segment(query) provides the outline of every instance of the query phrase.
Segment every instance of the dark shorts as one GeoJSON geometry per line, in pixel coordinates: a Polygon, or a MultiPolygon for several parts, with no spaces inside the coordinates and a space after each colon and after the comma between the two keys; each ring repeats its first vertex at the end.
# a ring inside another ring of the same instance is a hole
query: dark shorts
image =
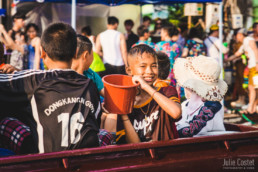
{"type": "Polygon", "coordinates": [[[106,63],[105,62],[105,66],[106,70],[104,72],[105,74],[103,75],[116,74],[126,74],[125,69],[125,65],[121,66],[116,66],[106,63]]]}

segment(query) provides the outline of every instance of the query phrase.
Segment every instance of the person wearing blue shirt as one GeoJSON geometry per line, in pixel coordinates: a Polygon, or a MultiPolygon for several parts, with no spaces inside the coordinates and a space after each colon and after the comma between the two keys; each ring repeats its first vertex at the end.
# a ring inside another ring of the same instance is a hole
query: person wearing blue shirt
{"type": "Polygon", "coordinates": [[[93,80],[93,81],[96,85],[98,90],[100,93],[100,95],[102,90],[103,92],[104,85],[100,76],[90,68],[89,69],[84,71],[83,74],[84,76],[88,77],[88,78],[93,80]]]}
{"type": "Polygon", "coordinates": [[[95,72],[89,68],[93,60],[93,55],[92,44],[90,40],[86,37],[81,35],[77,35],[77,58],[73,59],[72,65],[72,69],[85,76],[88,78],[93,80],[93,81],[96,85],[99,92],[102,97],[104,97],[104,86],[101,77],[95,72]]]}

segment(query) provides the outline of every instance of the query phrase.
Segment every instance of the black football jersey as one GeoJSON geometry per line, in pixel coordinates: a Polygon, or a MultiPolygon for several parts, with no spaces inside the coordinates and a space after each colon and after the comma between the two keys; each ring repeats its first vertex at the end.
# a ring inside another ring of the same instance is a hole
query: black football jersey
{"type": "Polygon", "coordinates": [[[0,115],[12,116],[13,115],[19,116],[19,119],[23,118],[28,121],[29,121],[31,127],[35,126],[36,139],[38,143],[38,149],[39,153],[58,151],[76,148],[77,147],[83,147],[83,143],[82,139],[90,131],[99,131],[99,127],[101,114],[101,108],[98,91],[93,81],[78,73],[72,70],[48,70],[44,71],[36,70],[28,70],[17,72],[14,74],[0,74],[0,115]],[[29,104],[31,108],[27,108],[29,104]]]}

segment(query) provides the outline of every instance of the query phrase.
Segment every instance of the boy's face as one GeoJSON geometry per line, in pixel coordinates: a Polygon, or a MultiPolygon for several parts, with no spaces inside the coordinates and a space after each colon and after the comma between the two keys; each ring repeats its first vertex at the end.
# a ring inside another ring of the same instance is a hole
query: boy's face
{"type": "Polygon", "coordinates": [[[28,37],[31,39],[35,38],[37,36],[37,32],[34,27],[30,27],[27,32],[28,37]]]}
{"type": "MultiPolygon", "coordinates": [[[[88,51],[84,51],[80,56],[75,59],[73,59],[72,65],[72,69],[77,71],[78,73],[77,68],[78,69],[82,69],[83,71],[79,72],[80,73],[82,72],[85,70],[88,70],[91,64],[92,64],[93,58],[93,52],[92,50],[90,54],[88,51]]],[[[78,53],[78,49],[77,47],[77,51],[78,53]]]]}
{"type": "Polygon", "coordinates": [[[145,40],[149,40],[148,39],[150,36],[150,32],[145,32],[144,35],[145,40]]]}
{"type": "Polygon", "coordinates": [[[150,26],[151,22],[152,21],[146,20],[147,21],[143,22],[143,25],[147,28],[150,26]]]}
{"type": "Polygon", "coordinates": [[[256,34],[258,34],[258,23],[257,25],[255,25],[254,29],[253,27],[253,32],[256,34]]]}
{"type": "Polygon", "coordinates": [[[139,54],[137,57],[133,57],[128,59],[129,66],[127,69],[127,71],[128,75],[135,76],[133,75],[138,75],[142,76],[145,81],[150,85],[152,86],[155,80],[157,79],[158,75],[158,68],[157,59],[156,59],[151,55],[147,53],[144,53],[140,56],[139,54]]]}
{"type": "Polygon", "coordinates": [[[167,31],[165,29],[161,29],[161,40],[164,41],[168,35],[167,31]]]}
{"type": "Polygon", "coordinates": [[[244,36],[242,33],[237,33],[236,38],[237,42],[243,42],[244,36]]]}
{"type": "Polygon", "coordinates": [[[23,19],[21,18],[18,18],[14,19],[14,21],[15,25],[19,28],[23,28],[25,24],[23,19]]]}
{"type": "Polygon", "coordinates": [[[133,27],[132,25],[125,25],[126,32],[127,31],[131,31],[133,27]]]}

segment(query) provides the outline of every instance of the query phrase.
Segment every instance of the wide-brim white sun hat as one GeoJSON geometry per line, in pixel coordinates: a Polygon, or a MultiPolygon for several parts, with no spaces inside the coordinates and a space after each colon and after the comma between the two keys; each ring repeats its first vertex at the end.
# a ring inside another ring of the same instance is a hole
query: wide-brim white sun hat
{"type": "Polygon", "coordinates": [[[226,93],[228,88],[226,82],[220,79],[219,78],[221,70],[221,68],[219,64],[214,58],[210,57],[203,56],[199,56],[197,57],[177,58],[174,65],[174,70],[175,78],[177,81],[178,85],[184,88],[187,88],[194,92],[201,97],[206,100],[211,101],[221,101],[226,93]]]}

